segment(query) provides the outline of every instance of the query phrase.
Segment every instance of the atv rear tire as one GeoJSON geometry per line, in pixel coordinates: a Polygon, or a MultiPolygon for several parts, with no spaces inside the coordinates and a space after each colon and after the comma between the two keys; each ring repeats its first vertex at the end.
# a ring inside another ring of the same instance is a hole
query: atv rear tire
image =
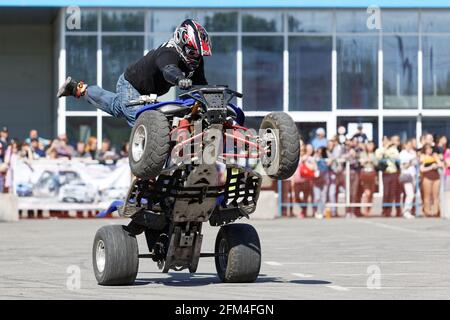
{"type": "Polygon", "coordinates": [[[95,276],[99,285],[132,285],[137,277],[139,263],[138,250],[138,246],[136,237],[128,233],[122,225],[108,225],[100,228],[95,235],[93,247],[93,266],[95,276]]]}
{"type": "Polygon", "coordinates": [[[170,133],[169,122],[164,114],[156,110],[149,110],[141,114],[136,121],[131,133],[129,144],[129,161],[132,173],[137,177],[143,179],[148,179],[157,177],[163,168],[169,153],[170,133]]]}
{"type": "Polygon", "coordinates": [[[260,241],[257,233],[253,226],[246,224],[229,224],[221,227],[217,236],[215,246],[215,264],[218,275],[221,281],[226,282],[243,283],[254,282],[257,278],[259,274],[261,263],[261,252],[260,241]]]}
{"type": "Polygon", "coordinates": [[[264,133],[262,135],[263,144],[270,140],[271,141],[269,145],[265,145],[270,151],[270,156],[266,157],[262,156],[262,164],[265,171],[272,179],[287,179],[293,175],[298,167],[300,144],[300,139],[296,125],[292,118],[286,112],[273,112],[266,115],[262,121],[260,129],[264,129],[264,133]]]}

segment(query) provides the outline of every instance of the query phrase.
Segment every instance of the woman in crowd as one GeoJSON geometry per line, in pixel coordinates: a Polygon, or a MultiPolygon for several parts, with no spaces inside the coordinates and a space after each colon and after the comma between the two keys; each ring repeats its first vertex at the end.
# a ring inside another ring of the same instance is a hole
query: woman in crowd
{"type": "MultiPolygon", "coordinates": [[[[362,150],[359,159],[361,167],[360,172],[360,181],[362,192],[362,198],[361,202],[367,204],[372,204],[373,200],[373,195],[375,191],[376,185],[377,176],[376,172],[376,168],[378,164],[378,160],[375,154],[375,145],[373,141],[370,141],[366,144],[361,146],[362,150]]],[[[371,207],[363,207],[360,212],[365,216],[369,216],[371,212],[371,207]]]]}
{"type": "Polygon", "coordinates": [[[435,150],[441,158],[442,160],[442,158],[445,153],[447,149],[447,145],[448,141],[447,142],[447,137],[443,135],[444,136],[439,137],[438,141],[436,145],[435,150]]]}
{"type": "MultiPolygon", "coordinates": [[[[339,142],[338,136],[336,136],[331,138],[328,142],[327,149],[327,155],[329,170],[328,181],[329,179],[328,190],[328,201],[331,203],[338,203],[338,197],[339,189],[344,171],[344,164],[341,158],[342,158],[343,148],[339,142]]],[[[337,210],[336,206],[332,206],[330,210],[333,217],[337,216],[337,210]]]]}
{"type": "Polygon", "coordinates": [[[403,188],[405,195],[403,206],[403,217],[408,218],[414,218],[414,215],[412,214],[416,190],[416,182],[417,173],[416,169],[417,163],[417,154],[414,148],[414,142],[411,138],[405,142],[402,150],[399,155],[401,172],[399,177],[399,181],[403,186],[403,188]]]}
{"type": "Polygon", "coordinates": [[[300,204],[301,208],[300,218],[305,218],[307,215],[307,204],[309,200],[313,195],[313,182],[315,174],[316,168],[316,164],[313,156],[314,152],[312,145],[301,143],[299,165],[293,180],[294,184],[295,202],[300,204]]]}
{"type": "Polygon", "coordinates": [[[433,151],[433,146],[429,144],[425,144],[422,149],[422,153],[420,157],[420,170],[423,178],[422,182],[423,196],[423,212],[426,217],[438,216],[439,212],[439,203],[440,199],[439,195],[440,191],[440,178],[439,169],[442,165],[438,155],[433,151]]]}
{"type": "Polygon", "coordinates": [[[7,169],[5,177],[5,181],[4,192],[8,192],[12,191],[13,187],[14,172],[16,165],[16,164],[20,157],[20,151],[21,147],[18,141],[12,139],[5,153],[5,164],[6,164],[8,169],[7,169]]]}
{"type": "Polygon", "coordinates": [[[401,216],[401,209],[399,205],[399,201],[401,193],[399,181],[399,171],[398,167],[399,159],[399,153],[396,142],[386,137],[383,141],[383,146],[376,150],[376,155],[379,162],[378,169],[382,171],[383,187],[383,206],[382,215],[385,217],[390,217],[393,208],[395,207],[396,209],[397,216],[401,216]]]}
{"type": "Polygon", "coordinates": [[[8,165],[5,162],[5,152],[6,146],[4,149],[4,144],[2,143],[0,143],[0,193],[3,193],[4,187],[4,185],[5,175],[8,169],[8,165]]]}
{"type": "Polygon", "coordinates": [[[29,144],[28,144],[24,142],[21,145],[19,153],[20,158],[26,161],[32,161],[34,157],[33,158],[33,153],[32,149],[29,144]]]}
{"type": "Polygon", "coordinates": [[[444,185],[445,191],[450,191],[450,148],[447,147],[443,155],[444,175],[444,185]]]}
{"type": "MultiPolygon", "coordinates": [[[[360,181],[359,177],[360,173],[360,164],[359,159],[361,151],[362,151],[357,138],[353,139],[347,140],[345,146],[345,152],[342,158],[349,163],[349,172],[350,170],[349,178],[350,182],[348,191],[350,196],[350,203],[360,203],[361,199],[360,185],[360,181]]],[[[361,213],[360,207],[350,207],[346,209],[346,217],[360,217],[361,213]]]]}
{"type": "Polygon", "coordinates": [[[123,158],[127,158],[129,153],[129,143],[130,142],[126,141],[124,142],[123,142],[120,152],[120,156],[123,158]]]}
{"type": "Polygon", "coordinates": [[[97,147],[97,138],[94,136],[90,136],[87,141],[86,146],[86,154],[88,154],[92,160],[95,159],[96,159],[97,147]]]}
{"type": "Polygon", "coordinates": [[[329,171],[327,157],[327,152],[326,147],[320,147],[316,150],[314,159],[316,163],[317,168],[315,172],[315,176],[313,182],[314,207],[313,208],[314,217],[318,219],[323,218],[325,206],[327,199],[328,177],[329,171]]]}
{"type": "Polygon", "coordinates": [[[77,142],[76,147],[74,154],[74,158],[90,158],[90,154],[87,152],[86,151],[86,143],[82,141],[78,141],[80,142],[77,142]]]}

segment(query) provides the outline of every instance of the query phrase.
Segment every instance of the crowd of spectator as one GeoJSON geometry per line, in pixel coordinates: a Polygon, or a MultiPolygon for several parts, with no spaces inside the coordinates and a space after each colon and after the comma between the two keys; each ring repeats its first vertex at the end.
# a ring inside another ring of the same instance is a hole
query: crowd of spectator
{"type": "MultiPolygon", "coordinates": [[[[300,206],[300,218],[307,217],[309,206],[314,217],[323,219],[324,215],[338,216],[338,208],[344,206],[346,216],[351,217],[370,216],[373,210],[372,206],[375,192],[382,191],[382,215],[387,217],[393,214],[398,217],[414,218],[418,207],[426,217],[439,216],[441,184],[445,183],[445,189],[450,191],[450,148],[446,136],[436,136],[428,133],[423,135],[420,140],[410,139],[404,141],[397,135],[384,138],[378,147],[368,137],[360,124],[355,134],[349,137],[344,127],[339,127],[336,135],[328,139],[324,128],[318,128],[310,141],[301,141],[300,159],[298,169],[292,178],[283,182],[283,203],[290,202],[300,206]],[[344,193],[348,198],[345,205],[339,201],[339,193],[344,193]]],[[[4,127],[0,129],[0,192],[6,192],[11,188],[13,164],[20,159],[30,161],[38,159],[73,159],[96,160],[102,163],[113,163],[119,159],[128,156],[128,143],[124,143],[121,149],[117,152],[108,139],[103,139],[98,149],[97,137],[91,136],[85,141],[79,141],[73,144],[68,141],[67,135],[63,134],[54,139],[46,139],[40,136],[37,130],[30,130],[28,137],[22,142],[10,137],[8,128],[4,127]]],[[[293,216],[293,206],[285,206],[282,211],[284,216],[293,216]]]]}
{"type": "Polygon", "coordinates": [[[97,149],[97,138],[93,136],[89,137],[86,141],[79,141],[74,144],[70,143],[66,134],[60,134],[56,139],[46,139],[40,136],[37,130],[30,130],[29,135],[25,140],[21,141],[9,136],[9,132],[7,127],[2,127],[0,133],[0,192],[6,192],[11,188],[14,163],[20,159],[31,161],[39,159],[72,159],[76,158],[86,160],[96,160],[101,163],[108,164],[114,163],[121,158],[128,157],[128,142],[123,143],[121,150],[118,153],[115,148],[111,146],[111,142],[105,137],[101,142],[101,147],[97,149]]]}
{"type": "Polygon", "coordinates": [[[384,137],[381,145],[377,147],[374,142],[369,140],[363,129],[363,125],[358,125],[357,132],[349,138],[344,127],[340,127],[337,134],[330,139],[326,138],[324,129],[320,128],[315,131],[315,137],[308,142],[301,141],[300,159],[297,171],[291,179],[282,183],[283,191],[283,203],[295,203],[290,206],[283,206],[283,216],[294,216],[294,206],[300,205],[300,218],[306,217],[310,206],[313,216],[320,219],[325,215],[338,216],[338,207],[344,207],[346,216],[350,217],[371,216],[374,192],[382,191],[382,207],[381,214],[386,217],[391,216],[393,212],[396,217],[414,218],[419,207],[425,217],[440,216],[440,199],[441,183],[445,183],[447,189],[450,182],[450,150],[446,136],[424,134],[418,142],[414,138],[402,142],[400,136],[384,137]],[[345,204],[338,201],[338,193],[344,193],[348,198],[345,204]]]}

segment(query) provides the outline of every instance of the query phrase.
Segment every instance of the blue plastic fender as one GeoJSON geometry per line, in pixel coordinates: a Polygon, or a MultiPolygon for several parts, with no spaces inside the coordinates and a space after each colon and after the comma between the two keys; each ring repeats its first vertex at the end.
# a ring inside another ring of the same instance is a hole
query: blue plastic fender
{"type": "Polygon", "coordinates": [[[101,218],[106,217],[113,213],[113,212],[117,211],[118,207],[124,205],[124,201],[120,200],[116,200],[112,202],[106,210],[99,212],[96,216],[97,218],[101,218]]]}
{"type": "MultiPolygon", "coordinates": [[[[144,112],[148,110],[155,110],[163,106],[172,104],[184,106],[188,107],[195,103],[195,99],[188,99],[184,100],[179,100],[160,102],[152,104],[149,104],[145,105],[137,111],[136,115],[136,119],[144,112]]],[[[243,126],[245,122],[245,115],[242,109],[231,103],[229,103],[229,106],[236,112],[237,116],[236,121],[239,125],[243,126]]]]}

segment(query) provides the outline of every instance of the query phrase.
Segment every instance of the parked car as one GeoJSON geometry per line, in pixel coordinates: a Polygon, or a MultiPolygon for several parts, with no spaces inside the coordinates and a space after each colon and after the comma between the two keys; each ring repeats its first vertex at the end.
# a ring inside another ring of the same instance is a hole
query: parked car
{"type": "Polygon", "coordinates": [[[59,189],[58,199],[61,202],[65,202],[86,203],[91,203],[95,201],[97,194],[97,189],[91,184],[86,183],[81,181],[77,181],[66,184],[59,189]]]}
{"type": "Polygon", "coordinates": [[[31,184],[25,183],[19,183],[16,187],[16,192],[17,196],[22,197],[29,197],[33,195],[33,188],[31,184]]]}

